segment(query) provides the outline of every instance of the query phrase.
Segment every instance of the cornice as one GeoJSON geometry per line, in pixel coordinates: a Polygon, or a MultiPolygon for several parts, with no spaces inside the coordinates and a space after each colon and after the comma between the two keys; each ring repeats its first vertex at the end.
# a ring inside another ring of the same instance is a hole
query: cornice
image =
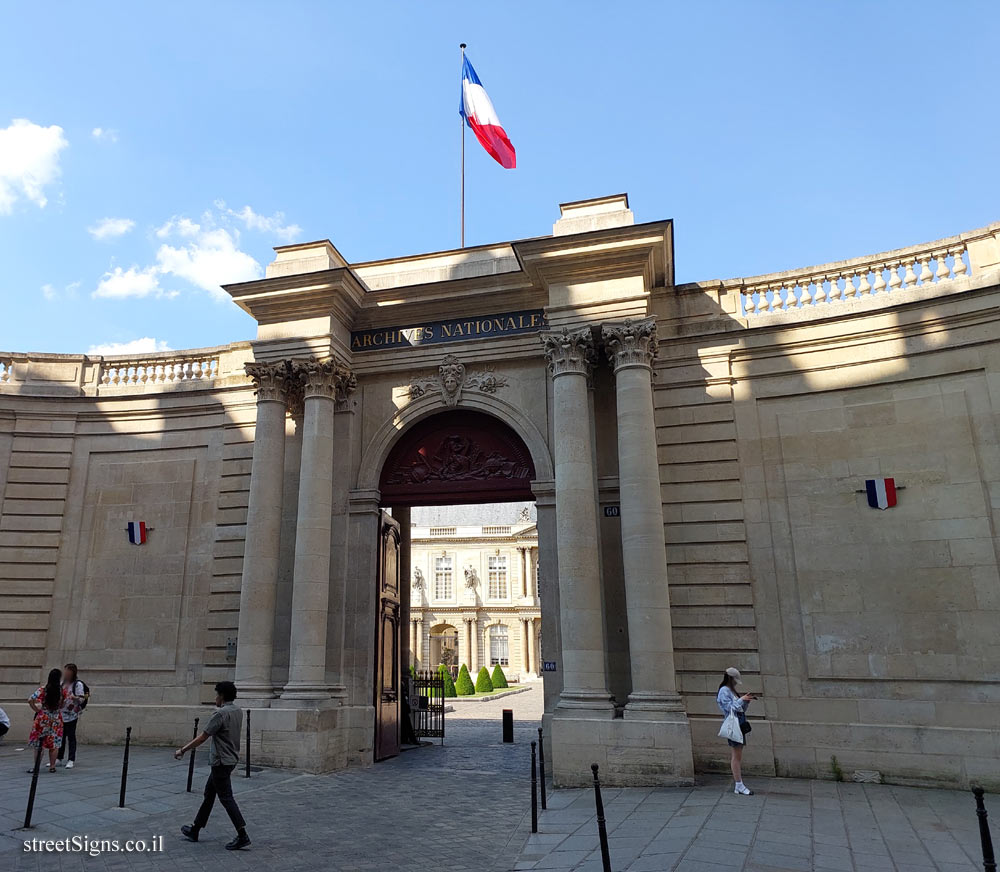
{"type": "Polygon", "coordinates": [[[345,323],[352,323],[362,303],[367,290],[349,266],[289,276],[282,276],[223,286],[237,304],[252,316],[261,325],[333,315],[345,323]]]}

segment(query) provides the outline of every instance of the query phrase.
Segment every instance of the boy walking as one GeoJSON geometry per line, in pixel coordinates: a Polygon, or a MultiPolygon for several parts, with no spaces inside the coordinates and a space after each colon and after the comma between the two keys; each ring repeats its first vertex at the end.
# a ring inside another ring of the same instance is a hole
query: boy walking
{"type": "Polygon", "coordinates": [[[211,772],[204,791],[204,799],[195,817],[193,824],[180,827],[182,834],[191,841],[198,841],[199,833],[206,825],[217,796],[237,831],[236,837],[225,846],[227,850],[238,850],[250,845],[251,841],[245,829],[246,824],[232,792],[231,775],[239,760],[240,737],[242,725],[242,711],[233,704],[238,691],[233,682],[223,681],[215,685],[217,709],[202,733],[175,752],[175,758],[180,760],[187,751],[199,746],[211,738],[212,742],[209,759],[211,772]]]}

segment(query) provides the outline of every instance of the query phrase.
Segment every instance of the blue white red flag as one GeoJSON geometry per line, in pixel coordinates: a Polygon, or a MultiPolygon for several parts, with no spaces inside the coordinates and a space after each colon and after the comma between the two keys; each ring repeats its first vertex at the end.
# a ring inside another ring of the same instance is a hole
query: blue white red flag
{"type": "Polygon", "coordinates": [[[140,545],[146,543],[146,523],[141,522],[127,522],[127,530],[130,543],[136,545],[140,545]]]}
{"type": "Polygon", "coordinates": [[[897,504],[896,489],[894,478],[878,478],[865,481],[868,503],[870,507],[884,510],[893,507],[897,504]]]}
{"type": "Polygon", "coordinates": [[[515,150],[502,126],[491,101],[467,57],[463,57],[462,82],[459,111],[464,120],[473,131],[480,143],[491,156],[505,168],[510,169],[516,166],[515,150]]]}

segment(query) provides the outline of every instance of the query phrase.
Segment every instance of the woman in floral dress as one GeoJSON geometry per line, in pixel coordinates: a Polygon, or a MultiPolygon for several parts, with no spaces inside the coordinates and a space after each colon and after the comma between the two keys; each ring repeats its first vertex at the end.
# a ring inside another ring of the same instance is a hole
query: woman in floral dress
{"type": "Polygon", "coordinates": [[[58,669],[52,669],[49,674],[46,685],[38,688],[28,700],[30,706],[36,713],[29,739],[30,746],[48,749],[49,755],[49,772],[56,772],[56,756],[63,740],[63,723],[61,711],[69,689],[62,686],[62,672],[58,669]]]}

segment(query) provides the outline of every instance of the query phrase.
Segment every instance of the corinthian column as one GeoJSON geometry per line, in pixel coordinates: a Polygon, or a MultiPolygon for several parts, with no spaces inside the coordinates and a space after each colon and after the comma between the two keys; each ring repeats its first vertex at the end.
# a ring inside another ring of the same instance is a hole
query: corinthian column
{"type": "Polygon", "coordinates": [[[289,384],[287,364],[249,363],[245,370],[256,386],[257,406],[241,589],[237,654],[235,678],[241,697],[263,699],[274,697],[272,676],[273,634],[278,573],[284,463],[285,415],[289,384]]]}
{"type": "Polygon", "coordinates": [[[676,686],[662,508],[653,405],[651,364],[656,351],[655,319],[604,326],[605,347],[613,365],[616,382],[621,531],[632,684],[625,715],[648,717],[655,711],[684,711],[676,686]]]}
{"type": "Polygon", "coordinates": [[[311,699],[329,697],[332,690],[326,680],[326,655],[331,556],[331,534],[333,510],[334,418],[337,381],[341,374],[334,361],[310,362],[295,364],[295,372],[302,381],[304,402],[302,452],[294,560],[288,681],[283,689],[282,698],[311,699]]]}
{"type": "Polygon", "coordinates": [[[611,719],[614,710],[606,683],[603,608],[599,566],[596,477],[593,462],[592,437],[589,416],[588,378],[595,355],[592,332],[588,327],[574,332],[565,328],[560,332],[543,333],[541,337],[553,380],[553,398],[556,524],[561,633],[563,642],[563,685],[558,708],[591,710],[611,719]]]}

